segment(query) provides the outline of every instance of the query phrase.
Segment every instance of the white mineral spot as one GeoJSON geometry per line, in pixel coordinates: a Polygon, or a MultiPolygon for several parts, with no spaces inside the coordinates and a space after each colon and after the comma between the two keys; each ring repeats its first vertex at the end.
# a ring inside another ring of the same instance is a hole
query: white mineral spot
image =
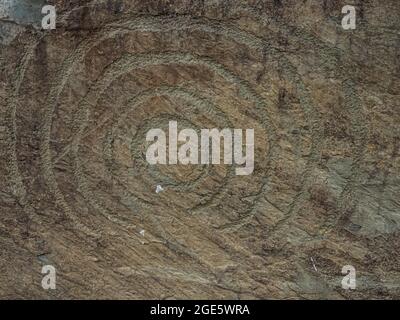
{"type": "Polygon", "coordinates": [[[139,233],[144,237],[145,233],[145,230],[141,230],[139,233]]]}
{"type": "Polygon", "coordinates": [[[311,257],[311,260],[313,267],[316,272],[318,272],[318,271],[315,264],[313,257],[311,257]]]}
{"type": "Polygon", "coordinates": [[[164,190],[161,185],[157,185],[156,188],[156,193],[160,193],[160,192],[164,191],[164,190]]]}

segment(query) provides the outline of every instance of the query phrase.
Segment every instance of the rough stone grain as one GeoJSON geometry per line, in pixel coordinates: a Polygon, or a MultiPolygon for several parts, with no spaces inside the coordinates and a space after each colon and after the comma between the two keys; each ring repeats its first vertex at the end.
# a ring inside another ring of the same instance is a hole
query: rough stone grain
{"type": "Polygon", "coordinates": [[[400,298],[400,126],[399,86],[400,4],[398,0],[299,1],[295,0],[199,1],[186,0],[48,1],[57,7],[57,29],[40,31],[40,7],[44,1],[1,1],[0,19],[0,298],[41,299],[86,299],[90,298],[157,299],[205,298],[218,299],[323,299],[400,298]],[[145,159],[145,133],[151,128],[167,128],[169,120],[177,120],[180,128],[255,128],[255,170],[251,176],[235,176],[233,166],[150,166],[145,159]],[[357,6],[357,30],[346,31],[341,28],[341,7],[351,3],[357,6]],[[41,268],[49,264],[57,269],[57,290],[43,290],[41,268]],[[342,290],[342,266],[353,265],[357,272],[357,290],[342,290]],[[155,192],[159,184],[163,192],[155,192]]]}

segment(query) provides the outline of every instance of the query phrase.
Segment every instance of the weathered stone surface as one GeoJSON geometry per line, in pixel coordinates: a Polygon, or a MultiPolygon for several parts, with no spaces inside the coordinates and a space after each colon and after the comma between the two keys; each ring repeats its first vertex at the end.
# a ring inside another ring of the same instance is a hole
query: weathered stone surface
{"type": "Polygon", "coordinates": [[[400,244],[399,65],[400,3],[396,0],[345,1],[149,1],[49,1],[57,6],[57,30],[39,30],[41,1],[8,1],[13,11],[3,5],[0,16],[0,298],[218,298],[318,298],[400,298],[400,244]],[[251,176],[235,176],[233,166],[151,166],[145,161],[146,133],[150,128],[167,128],[169,120],[177,120],[181,128],[255,128],[255,170],[251,176]],[[346,31],[341,28],[341,6],[354,3],[358,11],[357,30],[346,31]],[[348,291],[341,289],[342,266],[353,265],[357,271],[357,290],[348,291]],[[41,267],[50,264],[57,269],[57,290],[43,290],[41,267]],[[158,184],[165,190],[155,192],[158,184]]]}

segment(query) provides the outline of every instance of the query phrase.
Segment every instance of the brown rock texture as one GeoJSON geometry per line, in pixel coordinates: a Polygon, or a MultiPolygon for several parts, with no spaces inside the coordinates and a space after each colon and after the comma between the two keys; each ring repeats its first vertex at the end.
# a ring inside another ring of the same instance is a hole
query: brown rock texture
{"type": "Polygon", "coordinates": [[[161,1],[47,1],[57,8],[57,29],[40,30],[42,1],[21,1],[14,16],[8,14],[3,0],[0,20],[0,299],[43,299],[385,299],[400,298],[400,205],[399,102],[400,2],[396,0],[337,0],[161,1]],[[255,128],[255,168],[252,175],[238,177],[230,165],[149,165],[146,160],[146,132],[153,127],[167,129],[169,120],[178,121],[179,128],[255,128]],[[341,8],[348,3],[357,7],[357,29],[343,31],[341,8]],[[43,265],[55,266],[57,274],[57,289],[48,291],[41,287],[43,265]],[[344,290],[341,284],[344,265],[356,267],[356,290],[344,290]],[[156,194],[156,186],[161,185],[164,190],[156,194]]]}

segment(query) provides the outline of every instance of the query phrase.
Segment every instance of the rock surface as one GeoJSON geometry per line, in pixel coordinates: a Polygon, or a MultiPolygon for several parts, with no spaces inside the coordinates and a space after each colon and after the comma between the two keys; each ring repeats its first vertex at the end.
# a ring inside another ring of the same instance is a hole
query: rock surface
{"type": "Polygon", "coordinates": [[[200,298],[225,299],[322,299],[400,298],[400,111],[399,100],[400,4],[398,0],[320,1],[315,0],[181,1],[48,1],[57,7],[57,29],[39,30],[41,13],[37,11],[44,1],[1,1],[0,15],[0,298],[68,299],[87,298],[161,299],[200,298]],[[236,176],[231,165],[150,166],[145,159],[147,131],[151,128],[167,128],[169,120],[176,120],[181,128],[255,128],[255,170],[251,176],[236,176]],[[342,6],[353,3],[357,9],[357,29],[344,31],[341,26],[342,6]],[[57,290],[42,289],[42,265],[53,265],[57,272],[57,290]],[[342,290],[342,269],[347,264],[356,268],[357,289],[342,290]]]}

